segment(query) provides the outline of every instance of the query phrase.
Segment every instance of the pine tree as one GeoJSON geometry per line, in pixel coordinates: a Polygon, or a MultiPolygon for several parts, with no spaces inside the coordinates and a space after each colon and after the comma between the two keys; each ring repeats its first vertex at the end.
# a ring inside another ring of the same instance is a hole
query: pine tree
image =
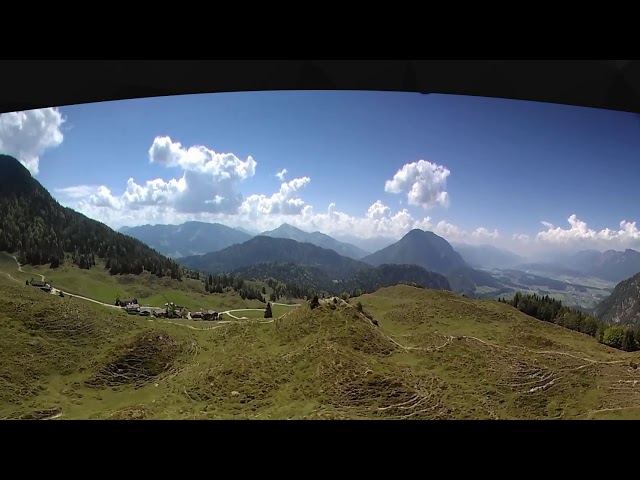
{"type": "Polygon", "coordinates": [[[317,295],[314,295],[310,303],[310,308],[313,309],[317,308],[319,305],[319,300],[317,295]]]}
{"type": "Polygon", "coordinates": [[[273,316],[271,307],[271,303],[269,302],[266,307],[264,315],[264,318],[272,318],[273,316]]]}
{"type": "Polygon", "coordinates": [[[627,329],[624,334],[622,345],[622,350],[629,352],[633,352],[633,351],[637,350],[637,347],[634,333],[632,329],[627,329]]]}

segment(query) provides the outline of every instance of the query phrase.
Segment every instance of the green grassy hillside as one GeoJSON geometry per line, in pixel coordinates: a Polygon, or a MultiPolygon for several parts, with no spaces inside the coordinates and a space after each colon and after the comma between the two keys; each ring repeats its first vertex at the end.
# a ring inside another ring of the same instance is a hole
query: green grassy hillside
{"type": "Polygon", "coordinates": [[[639,371],[633,368],[640,355],[622,352],[597,344],[593,338],[527,317],[509,306],[486,300],[472,300],[444,292],[401,286],[386,288],[358,298],[375,323],[353,305],[338,300],[325,302],[312,311],[307,304],[278,313],[278,320],[244,320],[226,323],[176,322],[135,317],[77,299],[52,296],[0,275],[4,305],[0,312],[0,418],[116,419],[330,418],[419,419],[510,418],[640,418],[639,371]]]}

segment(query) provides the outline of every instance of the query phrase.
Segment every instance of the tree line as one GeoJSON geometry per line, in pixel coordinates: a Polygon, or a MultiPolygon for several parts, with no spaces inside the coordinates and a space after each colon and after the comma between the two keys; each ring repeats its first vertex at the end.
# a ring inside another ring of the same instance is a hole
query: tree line
{"type": "MultiPolygon", "coordinates": [[[[318,293],[312,288],[308,288],[298,284],[290,282],[280,281],[273,278],[268,278],[264,280],[272,290],[269,298],[271,302],[275,302],[283,298],[289,299],[296,298],[300,299],[311,298],[318,293]]],[[[266,294],[266,289],[263,289],[263,293],[266,294]]]]}
{"type": "Polygon", "coordinates": [[[636,351],[640,349],[640,329],[636,329],[617,325],[610,325],[585,312],[563,305],[562,302],[546,295],[542,296],[535,294],[523,294],[518,291],[510,301],[500,297],[498,301],[512,306],[524,313],[537,319],[555,324],[571,330],[580,332],[594,337],[598,342],[620,350],[629,351],[636,351]]]}
{"type": "Polygon", "coordinates": [[[230,290],[234,290],[244,299],[250,300],[254,299],[265,303],[264,296],[260,290],[246,282],[240,276],[222,273],[217,275],[209,274],[204,278],[205,290],[209,293],[215,293],[219,294],[230,290]]]}

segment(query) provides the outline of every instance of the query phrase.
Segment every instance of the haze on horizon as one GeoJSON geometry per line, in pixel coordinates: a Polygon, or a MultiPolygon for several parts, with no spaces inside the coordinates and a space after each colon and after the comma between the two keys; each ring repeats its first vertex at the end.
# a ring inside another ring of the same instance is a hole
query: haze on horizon
{"type": "Polygon", "coordinates": [[[178,224],[192,220],[223,224],[256,232],[271,230],[286,222],[307,232],[319,231],[339,239],[383,237],[396,240],[413,228],[433,231],[452,243],[491,244],[526,256],[565,250],[640,248],[640,232],[636,225],[640,195],[635,185],[640,172],[640,123],[636,114],[551,104],[490,98],[381,92],[298,91],[223,93],[127,100],[0,114],[0,152],[16,156],[60,202],[114,228],[150,224],[178,224]]]}

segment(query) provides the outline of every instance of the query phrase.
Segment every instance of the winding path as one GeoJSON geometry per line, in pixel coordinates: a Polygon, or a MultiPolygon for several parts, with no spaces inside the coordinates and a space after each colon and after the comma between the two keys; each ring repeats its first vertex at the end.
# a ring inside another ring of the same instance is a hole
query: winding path
{"type": "Polygon", "coordinates": [[[11,255],[14,260],[15,260],[17,265],[18,265],[18,271],[25,274],[30,275],[35,275],[40,277],[43,282],[45,281],[45,276],[41,274],[30,272],[26,272],[23,270],[21,265],[17,259],[14,255],[11,255]]]}

